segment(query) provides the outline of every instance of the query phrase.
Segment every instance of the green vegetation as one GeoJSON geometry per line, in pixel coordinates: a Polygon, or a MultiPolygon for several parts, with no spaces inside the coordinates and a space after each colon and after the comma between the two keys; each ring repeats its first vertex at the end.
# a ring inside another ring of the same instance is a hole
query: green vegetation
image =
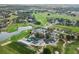
{"type": "Polygon", "coordinates": [[[36,13],[38,14],[33,13],[33,14],[38,22],[39,20],[43,26],[44,25],[48,23],[47,20],[46,16],[48,15],[45,13],[36,13]]]}
{"type": "Polygon", "coordinates": [[[62,46],[60,42],[59,45],[55,46],[48,45],[44,48],[43,53],[44,54],[53,54],[51,53],[55,54],[55,51],[58,51],[60,54],[62,51],[62,46]]]}
{"type": "Polygon", "coordinates": [[[69,15],[56,13],[50,13],[50,16],[47,17],[59,18],[72,20],[79,20],[79,17],[77,16],[74,17],[69,15]]]}
{"type": "Polygon", "coordinates": [[[35,51],[34,50],[29,48],[26,46],[19,43],[14,42],[10,44],[5,46],[0,46],[0,54],[20,54],[18,53],[27,54],[32,54],[37,52],[35,51]]]}
{"type": "Polygon", "coordinates": [[[57,42],[57,47],[60,49],[58,51],[62,52],[64,42],[62,40],[59,40],[58,44],[57,42]]]}
{"type": "Polygon", "coordinates": [[[53,53],[53,46],[49,45],[47,45],[46,48],[50,50],[51,53],[53,53]]]}
{"type": "Polygon", "coordinates": [[[16,31],[18,27],[25,26],[29,25],[26,23],[17,23],[15,24],[10,24],[6,29],[7,32],[12,32],[16,31]]]}
{"type": "Polygon", "coordinates": [[[13,32],[17,30],[18,26],[17,24],[13,24],[9,25],[6,29],[7,32],[13,32]]]}
{"type": "Polygon", "coordinates": [[[6,19],[12,20],[18,17],[19,16],[13,15],[9,15],[11,16],[6,19]]]}
{"type": "Polygon", "coordinates": [[[65,53],[68,54],[75,54],[79,53],[79,51],[77,51],[77,48],[79,48],[79,41],[77,41],[70,44],[67,44],[65,49],[65,53]]]}
{"type": "Polygon", "coordinates": [[[17,35],[12,36],[10,39],[11,41],[16,42],[16,41],[25,37],[28,37],[30,34],[30,30],[26,31],[23,31],[17,35]]]}
{"type": "Polygon", "coordinates": [[[0,46],[0,54],[11,54],[16,53],[17,55],[18,51],[16,51],[8,46],[0,46]]]}
{"type": "MultiPolygon", "coordinates": [[[[79,32],[79,27],[71,26],[57,25],[52,24],[52,26],[50,26],[49,22],[48,23],[48,18],[52,18],[53,19],[57,18],[61,18],[65,20],[74,20],[72,21],[77,20],[79,20],[79,17],[77,16],[73,16],[67,15],[64,13],[60,14],[60,13],[41,12],[35,13],[35,12],[31,15],[35,17],[35,20],[39,21],[35,24],[34,24],[30,22],[30,23],[26,21],[27,22],[21,23],[12,22],[15,21],[18,16],[21,17],[18,15],[19,16],[15,15],[11,14],[13,13],[8,14],[11,16],[7,18],[6,19],[10,20],[7,22],[9,22],[7,27],[5,29],[6,32],[12,32],[17,31],[18,28],[21,27],[30,25],[34,27],[32,28],[38,28],[46,26],[49,26],[52,28],[57,28],[70,30],[72,32],[79,32]]],[[[33,47],[30,48],[27,46],[21,43],[17,43],[17,41],[27,37],[30,35],[31,30],[27,30],[29,31],[23,31],[16,35],[12,35],[14,36],[10,37],[10,40],[13,42],[9,44],[4,46],[0,46],[0,53],[5,54],[3,53],[7,54],[11,54],[13,53],[20,54],[18,53],[27,54],[31,54],[36,53],[36,50],[38,50],[42,47],[36,47],[38,46],[31,48],[33,47]]],[[[60,39],[56,46],[47,45],[44,49],[42,53],[44,54],[48,54],[55,53],[55,51],[59,51],[57,52],[62,53],[63,49],[63,44],[65,43],[61,40],[60,39]]],[[[79,48],[79,41],[76,41],[72,43],[66,45],[65,49],[64,49],[66,54],[70,54],[73,53],[74,54],[79,53],[79,51],[76,49],[79,48]]],[[[42,38],[41,34],[37,33],[36,36],[37,37],[42,38]]],[[[28,16],[26,18],[26,12],[24,15],[22,13],[23,18],[24,16],[26,20],[28,16]]],[[[46,37],[47,37],[48,40],[50,37],[50,36],[48,33],[46,37]]],[[[0,42],[0,44],[4,43],[5,42],[9,40],[6,40],[6,41],[0,42]]],[[[1,23],[3,19],[0,19],[0,23],[1,23]]],[[[18,21],[20,19],[19,17],[18,21]]],[[[37,38],[36,39],[37,41],[37,38]]]]}
{"type": "Polygon", "coordinates": [[[51,54],[51,52],[49,48],[45,48],[44,47],[43,54],[51,54]]]}
{"type": "Polygon", "coordinates": [[[67,26],[59,25],[55,25],[55,27],[63,29],[68,29],[72,31],[73,32],[79,32],[79,27],[67,26]]]}
{"type": "Polygon", "coordinates": [[[42,23],[42,24],[46,24],[47,22],[47,18],[46,20],[47,17],[52,18],[50,17],[55,18],[61,18],[67,20],[67,19],[70,20],[79,20],[79,17],[77,16],[74,17],[69,15],[56,13],[51,13],[45,12],[41,13],[42,12],[38,13],[35,14],[34,12],[33,15],[35,15],[36,19],[42,23]],[[51,15],[48,15],[49,14],[51,15]]]}

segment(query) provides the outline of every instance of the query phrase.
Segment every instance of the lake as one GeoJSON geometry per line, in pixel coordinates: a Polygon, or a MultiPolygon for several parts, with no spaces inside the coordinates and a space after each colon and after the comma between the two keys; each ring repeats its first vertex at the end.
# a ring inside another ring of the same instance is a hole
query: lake
{"type": "Polygon", "coordinates": [[[25,27],[20,27],[16,30],[18,31],[12,32],[8,33],[10,32],[1,32],[0,35],[0,41],[1,41],[5,40],[14,35],[16,35],[20,33],[22,31],[27,30],[31,30],[32,28],[32,26],[29,26],[25,27]]]}

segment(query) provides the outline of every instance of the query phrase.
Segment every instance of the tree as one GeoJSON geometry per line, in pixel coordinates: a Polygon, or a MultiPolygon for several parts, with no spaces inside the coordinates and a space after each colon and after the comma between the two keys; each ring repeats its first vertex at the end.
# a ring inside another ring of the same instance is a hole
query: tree
{"type": "Polygon", "coordinates": [[[71,38],[71,36],[70,35],[66,35],[66,38],[69,42],[71,38]]]}
{"type": "Polygon", "coordinates": [[[60,39],[64,39],[64,35],[62,34],[60,34],[59,37],[60,39]]]}
{"type": "Polygon", "coordinates": [[[41,24],[38,20],[35,24],[40,25],[41,24]]]}
{"type": "Polygon", "coordinates": [[[50,37],[49,33],[46,33],[46,39],[49,39],[50,37]]]}
{"type": "Polygon", "coordinates": [[[77,37],[77,40],[79,40],[79,34],[77,37]]]}
{"type": "Polygon", "coordinates": [[[44,38],[44,34],[42,33],[38,33],[38,31],[35,35],[35,37],[40,38],[44,38]]]}
{"type": "Polygon", "coordinates": [[[48,17],[50,15],[48,12],[48,17]]]}
{"type": "Polygon", "coordinates": [[[74,40],[75,38],[75,36],[71,35],[71,39],[74,40]]]}
{"type": "Polygon", "coordinates": [[[51,54],[51,50],[48,48],[44,48],[43,53],[44,54],[51,54]]]}

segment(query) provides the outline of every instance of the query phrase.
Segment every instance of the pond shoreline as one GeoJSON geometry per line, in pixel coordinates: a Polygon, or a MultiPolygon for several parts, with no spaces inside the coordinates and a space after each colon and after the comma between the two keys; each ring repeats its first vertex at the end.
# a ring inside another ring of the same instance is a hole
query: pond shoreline
{"type": "Polygon", "coordinates": [[[32,26],[27,26],[25,27],[19,27],[17,31],[13,32],[0,32],[0,41],[2,41],[6,40],[10,37],[14,35],[16,35],[25,30],[31,30],[32,28],[32,26]]]}

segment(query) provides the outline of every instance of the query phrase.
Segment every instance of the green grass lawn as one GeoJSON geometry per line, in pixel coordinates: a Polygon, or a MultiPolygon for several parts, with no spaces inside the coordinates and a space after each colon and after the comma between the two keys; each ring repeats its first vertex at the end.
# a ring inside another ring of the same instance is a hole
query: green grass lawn
{"type": "Polygon", "coordinates": [[[19,52],[13,49],[8,46],[0,46],[0,54],[8,54],[17,53],[15,54],[19,53],[19,52]]]}
{"type": "Polygon", "coordinates": [[[36,52],[34,50],[29,48],[26,46],[19,43],[14,42],[5,46],[0,46],[0,54],[34,54],[36,52]]]}
{"type": "Polygon", "coordinates": [[[11,41],[16,42],[16,41],[21,39],[25,37],[28,37],[29,36],[31,31],[29,30],[27,31],[23,31],[20,33],[11,37],[10,39],[11,41]]]}
{"type": "Polygon", "coordinates": [[[50,16],[47,17],[59,18],[67,19],[72,20],[79,20],[79,17],[77,16],[74,17],[69,15],[56,13],[50,13],[50,16]]]}
{"type": "Polygon", "coordinates": [[[35,13],[37,14],[33,13],[34,16],[35,14],[36,19],[40,21],[42,21],[40,20],[44,21],[44,23],[48,21],[47,20],[46,17],[59,18],[67,19],[72,20],[79,20],[79,17],[77,16],[74,17],[69,15],[63,14],[55,13],[43,12],[44,13],[38,12],[40,13],[35,13]],[[49,14],[51,15],[48,15],[49,14]]]}
{"type": "Polygon", "coordinates": [[[38,14],[33,13],[34,17],[35,15],[36,20],[41,22],[42,25],[44,25],[48,23],[46,17],[47,17],[47,13],[36,13],[38,14]]]}
{"type": "Polygon", "coordinates": [[[47,48],[52,52],[50,53],[55,54],[55,51],[59,51],[60,54],[62,52],[62,48],[58,45],[57,46],[47,45],[46,48],[47,48]]]}
{"type": "Polygon", "coordinates": [[[77,48],[79,48],[79,41],[77,41],[70,44],[67,44],[65,49],[65,53],[68,54],[75,54],[79,53],[78,51],[77,53],[77,48]]]}
{"type": "Polygon", "coordinates": [[[79,27],[69,26],[57,25],[56,25],[53,27],[64,29],[68,29],[72,31],[73,32],[79,32],[79,27]]]}
{"type": "Polygon", "coordinates": [[[25,26],[29,25],[26,23],[17,23],[15,24],[10,24],[6,29],[7,32],[12,32],[16,31],[18,27],[25,26]]]}
{"type": "Polygon", "coordinates": [[[18,26],[18,24],[13,24],[9,25],[6,29],[7,32],[13,32],[17,30],[18,26]]]}

